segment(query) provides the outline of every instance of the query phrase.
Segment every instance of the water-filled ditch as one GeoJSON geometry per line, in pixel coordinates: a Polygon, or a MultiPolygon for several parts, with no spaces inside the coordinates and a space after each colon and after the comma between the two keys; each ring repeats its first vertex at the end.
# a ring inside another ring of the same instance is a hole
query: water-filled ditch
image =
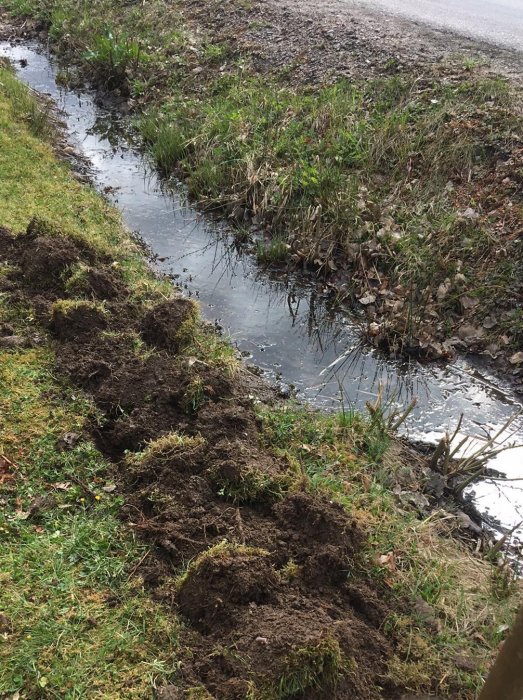
{"type": "MultiPolygon", "coordinates": [[[[36,90],[53,98],[63,113],[71,142],[90,162],[91,175],[97,188],[116,204],[129,228],[139,234],[156,256],[158,268],[172,276],[185,293],[199,299],[204,317],[222,328],[249,363],[257,366],[271,379],[296,388],[298,396],[322,408],[361,407],[377,396],[381,384],[385,387],[385,396],[405,406],[416,396],[418,402],[401,429],[413,438],[432,442],[448,429],[452,430],[463,412],[462,432],[480,438],[493,433],[520,407],[517,399],[503,383],[472,362],[459,359],[445,366],[427,365],[387,358],[362,344],[357,322],[331,308],[319,282],[310,276],[260,270],[253,258],[236,245],[225,225],[205,217],[186,204],[182,188],[164,185],[137,149],[123,139],[114,137],[121,116],[107,107],[97,106],[94,93],[62,89],[56,82],[57,65],[36,45],[2,43],[0,53],[12,60],[21,79],[36,90]]],[[[523,488],[518,481],[503,483],[487,479],[473,486],[477,507],[509,529],[523,519],[523,488]]],[[[519,448],[498,455],[489,465],[512,478],[523,477],[523,419],[510,427],[519,448]]]]}

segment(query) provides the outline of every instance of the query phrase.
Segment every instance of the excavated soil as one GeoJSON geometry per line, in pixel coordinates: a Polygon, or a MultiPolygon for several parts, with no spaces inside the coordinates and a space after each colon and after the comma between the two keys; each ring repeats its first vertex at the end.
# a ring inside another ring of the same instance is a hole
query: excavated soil
{"type": "Polygon", "coordinates": [[[188,697],[187,688],[204,688],[217,700],[256,698],[283,698],[365,700],[401,697],[403,689],[386,685],[387,661],[396,653],[394,637],[383,632],[384,622],[393,610],[385,592],[366,575],[362,551],[365,541],[361,528],[347,511],[321,494],[308,492],[300,469],[264,449],[250,394],[252,387],[240,371],[235,378],[183,354],[181,332],[195,311],[186,299],[172,298],[146,310],[134,303],[111,262],[80,244],[46,231],[35,221],[25,234],[15,236],[0,228],[0,255],[11,271],[1,279],[2,290],[16,301],[31,304],[40,323],[47,327],[56,350],[57,371],[91,395],[100,414],[90,428],[102,452],[115,461],[125,502],[121,515],[140,536],[155,544],[155,556],[146,558],[140,571],[156,597],[176,607],[187,623],[181,634],[181,648],[187,649],[175,687],[162,689],[158,697],[188,697]],[[82,299],[71,298],[69,279],[80,262],[93,272],[82,299]],[[100,311],[100,288],[109,291],[100,311]]]}

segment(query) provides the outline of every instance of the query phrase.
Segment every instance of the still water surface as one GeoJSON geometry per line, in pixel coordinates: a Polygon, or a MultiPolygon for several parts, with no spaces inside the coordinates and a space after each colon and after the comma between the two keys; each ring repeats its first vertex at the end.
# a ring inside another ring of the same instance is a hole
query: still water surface
{"type": "MultiPolygon", "coordinates": [[[[345,407],[361,408],[376,396],[382,383],[386,395],[402,406],[417,396],[417,404],[402,430],[413,438],[434,441],[447,430],[452,430],[463,412],[463,432],[480,438],[497,430],[520,406],[510,389],[481,368],[461,359],[446,366],[426,365],[387,358],[362,344],[358,327],[353,320],[329,308],[328,300],[314,278],[261,271],[252,258],[235,246],[225,226],[207,219],[186,204],[182,188],[166,187],[136,149],[113,135],[120,116],[96,104],[93,93],[65,90],[55,83],[57,68],[53,61],[35,45],[13,45],[0,42],[0,54],[11,58],[21,79],[34,89],[52,97],[62,111],[71,142],[89,159],[94,183],[119,208],[128,227],[139,234],[158,258],[158,269],[173,276],[185,293],[199,299],[204,317],[220,326],[250,363],[259,366],[269,378],[296,387],[299,397],[323,408],[339,408],[342,394],[345,407]]],[[[523,521],[523,487],[516,481],[508,485],[486,480],[474,486],[475,499],[480,510],[498,520],[505,529],[523,521]]],[[[519,419],[511,439],[522,446],[498,456],[490,465],[513,478],[523,477],[523,420],[519,419]]]]}

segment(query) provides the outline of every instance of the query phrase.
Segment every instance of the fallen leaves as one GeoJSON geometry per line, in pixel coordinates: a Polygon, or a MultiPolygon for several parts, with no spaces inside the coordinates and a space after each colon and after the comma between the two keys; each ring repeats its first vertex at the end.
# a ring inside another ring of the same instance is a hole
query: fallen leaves
{"type": "Polygon", "coordinates": [[[14,472],[18,469],[16,463],[11,460],[4,455],[0,455],[0,486],[7,482],[14,480],[15,476],[14,472]]]}
{"type": "Polygon", "coordinates": [[[365,306],[375,303],[376,299],[376,295],[372,294],[369,293],[359,299],[360,304],[364,305],[365,306]]]}
{"type": "Polygon", "coordinates": [[[378,562],[380,566],[387,569],[391,572],[395,572],[397,570],[396,559],[394,553],[391,551],[378,557],[378,562]]]}

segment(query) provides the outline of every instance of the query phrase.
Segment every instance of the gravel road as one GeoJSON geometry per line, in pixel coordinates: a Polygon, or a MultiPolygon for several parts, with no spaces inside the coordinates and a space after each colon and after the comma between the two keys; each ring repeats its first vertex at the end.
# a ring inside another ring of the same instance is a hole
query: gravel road
{"type": "Polygon", "coordinates": [[[373,10],[380,9],[397,16],[421,22],[432,27],[449,30],[470,39],[474,39],[510,49],[523,51],[523,0],[458,0],[398,0],[344,0],[348,7],[360,6],[367,7],[373,10]]]}

